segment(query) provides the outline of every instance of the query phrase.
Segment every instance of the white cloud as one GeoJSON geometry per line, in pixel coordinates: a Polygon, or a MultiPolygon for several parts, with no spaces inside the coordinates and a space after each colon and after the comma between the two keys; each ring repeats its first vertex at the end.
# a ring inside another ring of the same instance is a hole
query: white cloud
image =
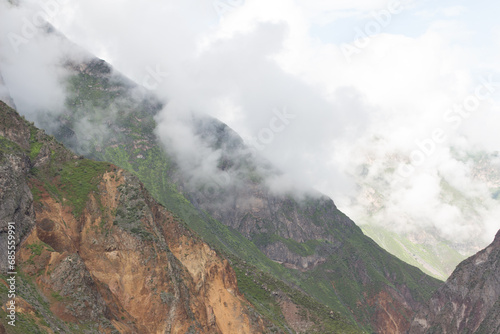
{"type": "MultiPolygon", "coordinates": [[[[475,23],[462,20],[463,7],[443,7],[437,19],[428,21],[425,32],[416,36],[404,33],[406,26],[400,21],[366,40],[367,46],[358,49],[348,62],[340,44],[328,43],[311,36],[311,27],[318,23],[328,23],[341,17],[354,18],[363,27],[371,12],[387,8],[387,1],[278,1],[248,0],[220,19],[210,0],[190,0],[181,2],[152,0],[146,4],[127,0],[109,2],[68,0],[51,22],[76,43],[108,61],[119,70],[141,84],[151,68],[170,73],[158,82],[157,92],[170,101],[160,118],[159,135],[173,144],[186,163],[200,164],[203,173],[205,166],[188,153],[200,145],[190,134],[193,130],[183,123],[183,116],[192,111],[203,112],[220,117],[251,143],[263,145],[262,154],[288,173],[290,178],[314,186],[343,203],[342,207],[362,221],[367,217],[366,208],[377,202],[373,197],[352,202],[359,194],[354,191],[354,183],[362,181],[360,192],[379,186],[386,205],[376,215],[377,220],[390,222],[391,229],[399,231],[414,231],[424,227],[436,229],[443,237],[461,239],[486,238],[497,225],[491,218],[499,203],[485,199],[484,210],[477,215],[485,221],[471,221],[464,217],[459,208],[443,200],[440,188],[443,177],[462,192],[484,199],[488,190],[471,177],[469,166],[450,154],[451,145],[466,150],[482,147],[493,149],[500,143],[493,119],[497,118],[498,98],[494,96],[481,104],[476,113],[463,120],[460,129],[455,129],[443,120],[445,113],[457,103],[462,103],[477,87],[480,77],[493,72],[494,61],[485,61],[487,46],[471,44],[475,23]],[[447,137],[409,178],[399,181],[391,178],[395,169],[419,148],[418,143],[431,137],[435,128],[442,128],[447,137]],[[275,111],[285,110],[294,117],[277,124],[275,111]],[[368,175],[360,178],[356,171],[362,170],[368,165],[368,175]]],[[[35,109],[30,103],[56,108],[61,98],[57,85],[58,75],[54,76],[49,63],[57,54],[49,50],[58,48],[49,41],[39,41],[35,38],[16,60],[4,52],[0,60],[7,69],[4,75],[21,110],[35,109]],[[35,80],[28,80],[33,73],[35,80]]],[[[2,12],[1,26],[18,17],[9,9],[2,12]]],[[[406,2],[406,8],[413,14],[423,9],[416,2],[406,2]]],[[[287,178],[280,178],[275,183],[280,189],[287,178]]],[[[423,6],[428,13],[434,10],[423,6]]]]}
{"type": "Polygon", "coordinates": [[[34,119],[35,113],[41,109],[57,112],[63,107],[65,96],[61,83],[65,76],[59,65],[63,61],[65,56],[71,52],[73,45],[61,43],[59,36],[53,35],[48,37],[44,33],[46,27],[41,19],[39,13],[46,14],[39,6],[29,4],[20,8],[11,6],[8,2],[0,2],[0,9],[0,60],[0,67],[4,80],[17,107],[34,119]]]}
{"type": "Polygon", "coordinates": [[[460,5],[452,5],[454,6],[438,7],[430,9],[426,9],[416,12],[416,16],[426,19],[434,19],[438,16],[443,16],[446,18],[456,17],[461,15],[467,12],[467,7],[460,5]]]}
{"type": "Polygon", "coordinates": [[[442,9],[442,13],[447,17],[453,17],[462,15],[462,14],[467,12],[467,8],[464,6],[459,6],[461,5],[457,6],[447,7],[442,9]]]}
{"type": "Polygon", "coordinates": [[[352,17],[359,18],[365,18],[374,12],[391,8],[406,8],[412,5],[413,0],[357,0],[353,1],[345,0],[338,1],[318,0],[297,0],[296,2],[304,14],[311,22],[319,24],[327,24],[339,19],[352,17]]]}

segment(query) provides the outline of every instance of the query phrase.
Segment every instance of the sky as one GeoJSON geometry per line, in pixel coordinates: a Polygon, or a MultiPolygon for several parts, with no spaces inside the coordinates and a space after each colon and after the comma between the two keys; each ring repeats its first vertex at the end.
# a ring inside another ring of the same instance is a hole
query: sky
{"type": "MultiPolygon", "coordinates": [[[[58,83],[62,77],[53,63],[68,46],[30,32],[30,23],[35,25],[42,16],[73,42],[109,63],[131,79],[169,101],[159,118],[158,135],[167,141],[180,132],[177,121],[193,110],[217,117],[238,132],[245,141],[287,174],[293,182],[312,186],[333,198],[339,207],[359,224],[373,223],[401,233],[430,229],[446,240],[483,246],[492,240],[500,225],[500,204],[490,196],[491,188],[500,187],[496,176],[484,176],[466,156],[471,152],[494,152],[500,150],[499,132],[500,70],[499,66],[500,26],[495,16],[500,5],[490,1],[282,0],[237,0],[131,1],[21,0],[19,8],[0,1],[0,65],[6,84],[20,111],[29,115],[39,108],[56,109],[63,107],[64,93],[58,83]],[[448,198],[450,191],[443,193],[443,185],[468,196],[463,201],[474,203],[473,207],[448,198]]],[[[197,146],[187,140],[177,145],[184,154],[197,146]]],[[[487,170],[500,168],[500,163],[494,156],[488,162],[487,170]]]]}

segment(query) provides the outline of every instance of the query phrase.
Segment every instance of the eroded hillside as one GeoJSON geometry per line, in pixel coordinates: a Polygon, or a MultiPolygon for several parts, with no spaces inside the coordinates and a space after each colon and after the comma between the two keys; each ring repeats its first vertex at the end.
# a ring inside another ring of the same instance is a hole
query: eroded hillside
{"type": "MultiPolygon", "coordinates": [[[[174,216],[151,197],[136,177],[110,164],[94,162],[74,155],[51,137],[36,129],[0,101],[0,118],[2,201],[1,213],[2,225],[13,220],[19,228],[17,262],[19,275],[18,324],[15,328],[5,324],[5,305],[7,294],[2,293],[1,319],[8,333],[35,333],[39,331],[56,332],[58,328],[67,333],[91,333],[99,331],[107,333],[185,333],[189,332],[218,333],[262,333],[267,323],[255,312],[238,290],[236,276],[229,263],[191,232],[179,218],[174,216]],[[9,200],[10,194],[19,194],[20,199],[9,200]]],[[[6,277],[2,275],[0,288],[5,289],[6,277]]]]}

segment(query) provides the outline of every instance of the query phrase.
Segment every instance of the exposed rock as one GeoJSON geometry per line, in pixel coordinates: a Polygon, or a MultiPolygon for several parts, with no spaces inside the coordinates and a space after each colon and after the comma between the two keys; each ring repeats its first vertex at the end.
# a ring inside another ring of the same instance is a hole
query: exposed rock
{"type": "Polygon", "coordinates": [[[297,333],[307,333],[310,329],[310,328],[314,326],[314,323],[308,319],[309,315],[307,311],[302,310],[295,304],[287,298],[280,302],[280,307],[282,311],[283,315],[292,329],[297,333]]]}
{"type": "Polygon", "coordinates": [[[294,269],[305,270],[311,269],[320,264],[325,262],[327,258],[315,254],[307,256],[302,256],[291,252],[287,246],[281,242],[271,244],[267,245],[262,248],[263,252],[271,259],[278,262],[283,263],[287,266],[294,269]]]}
{"type": "Polygon", "coordinates": [[[0,136],[4,137],[16,144],[24,150],[30,150],[30,129],[26,121],[20,117],[15,117],[15,111],[8,106],[4,101],[0,101],[0,136]]]}
{"type": "Polygon", "coordinates": [[[483,250],[459,264],[445,284],[434,293],[427,307],[423,309],[414,317],[411,327],[410,333],[447,333],[451,334],[458,333],[500,333],[500,232],[499,230],[493,243],[483,250]]]}
{"type": "Polygon", "coordinates": [[[410,325],[411,316],[413,315],[412,308],[401,294],[395,289],[387,287],[369,300],[369,305],[375,307],[375,310],[372,322],[375,323],[380,332],[386,334],[398,334],[406,332],[410,325]]]}
{"type": "MultiPolygon", "coordinates": [[[[28,185],[26,178],[31,168],[31,163],[28,157],[21,148],[29,149],[29,131],[24,122],[15,119],[11,122],[7,122],[7,116],[1,112],[8,107],[0,100],[0,193],[0,254],[7,254],[8,240],[8,223],[11,222],[15,223],[15,234],[16,248],[20,242],[33,227],[35,215],[32,203],[33,197],[28,185]],[[11,148],[3,147],[7,142],[8,138],[13,145],[11,148]],[[10,125],[15,125],[18,131],[6,127],[10,125]]],[[[0,272],[7,272],[7,258],[2,256],[0,260],[0,272]]]]}

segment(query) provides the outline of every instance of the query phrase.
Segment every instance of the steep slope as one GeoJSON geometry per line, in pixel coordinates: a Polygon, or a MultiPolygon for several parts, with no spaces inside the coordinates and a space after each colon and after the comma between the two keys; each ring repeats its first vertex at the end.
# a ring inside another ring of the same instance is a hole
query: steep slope
{"type": "Polygon", "coordinates": [[[459,264],[446,283],[435,292],[429,302],[429,306],[418,313],[413,320],[410,333],[500,333],[500,230],[491,245],[459,264]]]}
{"type": "MultiPolygon", "coordinates": [[[[3,200],[0,215],[2,226],[14,221],[18,234],[17,247],[18,295],[16,299],[18,321],[15,328],[6,324],[7,276],[0,276],[2,328],[9,333],[29,333],[61,331],[69,333],[167,333],[258,333],[274,326],[257,314],[238,290],[235,272],[227,262],[188,229],[182,221],[154,201],[136,177],[110,164],[94,162],[74,155],[55,140],[23,119],[4,103],[0,101],[0,177],[3,200]],[[17,191],[20,195],[12,201],[5,197],[17,191]]],[[[7,239],[3,229],[0,238],[3,245],[7,239]]]]}
{"type": "MultiPolygon", "coordinates": [[[[68,83],[68,109],[65,115],[38,120],[60,125],[55,133],[58,138],[78,151],[98,160],[110,161],[136,174],[159,201],[182,218],[211,245],[231,257],[236,267],[241,263],[249,264],[301,289],[318,301],[350,318],[367,331],[399,332],[408,329],[413,312],[427,299],[439,283],[415,268],[406,264],[384,251],[362,233],[356,225],[336,208],[332,200],[314,192],[306,196],[282,195],[272,192],[264,181],[266,177],[280,175],[271,166],[259,163],[257,158],[250,153],[239,137],[226,126],[213,119],[195,116],[194,125],[201,141],[207,146],[221,151],[218,167],[220,172],[228,173],[231,181],[214,183],[209,180],[193,179],[177,162],[175,156],[164,151],[153,132],[156,125],[153,115],[162,107],[152,98],[133,99],[135,85],[114,74],[104,62],[92,61],[85,64],[71,66],[74,72],[68,83]],[[91,134],[82,130],[82,121],[90,123],[84,130],[92,129],[91,134]]],[[[259,306],[257,294],[249,288],[249,299],[259,306]]]]}
{"type": "MultiPolygon", "coordinates": [[[[39,147],[30,144],[30,134],[29,129],[23,127],[24,121],[15,118],[6,123],[7,121],[3,116],[3,109],[2,110],[2,118],[0,138],[0,146],[1,162],[0,173],[2,176],[0,179],[0,254],[7,254],[7,246],[8,222],[12,221],[16,221],[16,245],[20,242],[32,228],[34,225],[35,214],[32,205],[32,195],[25,176],[29,173],[31,166],[29,155],[35,154],[39,147]],[[29,154],[19,154],[25,151],[29,152],[29,154]],[[6,139],[12,137],[12,141],[6,139]]],[[[6,263],[3,259],[0,263],[0,271],[5,272],[7,268],[6,263]]],[[[6,108],[2,102],[1,102],[2,109],[6,108]]]]}

